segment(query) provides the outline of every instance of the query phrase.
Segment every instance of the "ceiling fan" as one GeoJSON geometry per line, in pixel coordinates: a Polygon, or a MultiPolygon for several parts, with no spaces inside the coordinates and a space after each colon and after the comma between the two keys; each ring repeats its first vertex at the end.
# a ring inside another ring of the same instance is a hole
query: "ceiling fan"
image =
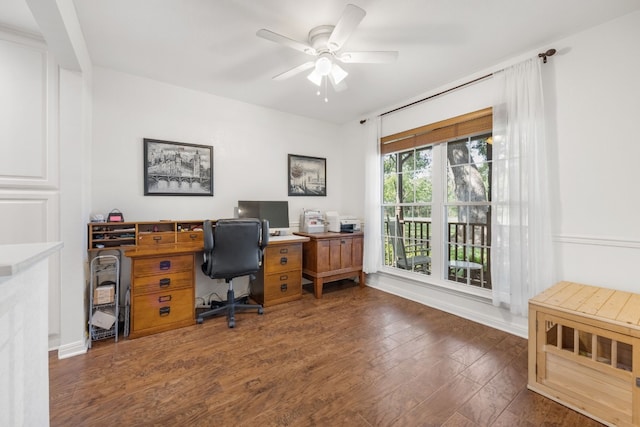
{"type": "Polygon", "coordinates": [[[301,42],[265,29],[260,29],[256,34],[260,37],[294,49],[316,58],[273,77],[274,80],[284,80],[313,68],[313,71],[306,77],[319,87],[324,82],[326,89],[326,80],[330,81],[336,91],[347,89],[343,79],[349,74],[337,63],[387,63],[394,62],[398,55],[398,51],[342,51],[343,47],[355,29],[367,13],[361,8],[352,4],[348,4],[336,25],[323,25],[312,28],[308,35],[308,42],[301,42]]]}

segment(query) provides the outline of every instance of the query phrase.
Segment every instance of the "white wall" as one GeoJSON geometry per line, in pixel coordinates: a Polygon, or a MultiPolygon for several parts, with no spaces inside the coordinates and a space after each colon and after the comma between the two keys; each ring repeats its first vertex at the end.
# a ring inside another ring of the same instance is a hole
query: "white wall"
{"type": "Polygon", "coordinates": [[[49,302],[50,320],[49,326],[50,348],[58,348],[59,357],[68,357],[86,351],[86,320],[84,260],[87,256],[86,245],[85,219],[88,215],[90,196],[88,192],[91,166],[88,155],[91,145],[91,63],[72,0],[58,0],[54,2],[44,2],[37,0],[25,0],[47,43],[47,51],[56,67],[50,74],[53,78],[51,100],[46,112],[51,122],[49,132],[56,137],[56,147],[51,146],[48,151],[54,160],[53,164],[58,177],[60,205],[56,205],[52,231],[66,243],[59,257],[53,257],[53,263],[49,302]]]}
{"type": "MultiPolygon", "coordinates": [[[[59,177],[58,154],[59,147],[57,113],[58,98],[57,79],[58,75],[54,60],[43,40],[29,34],[0,28],[0,118],[0,181],[0,244],[31,243],[54,241],[60,240],[58,224],[60,219],[59,206],[59,177]]],[[[49,334],[52,345],[57,345],[60,333],[59,308],[60,297],[59,292],[60,280],[59,253],[50,257],[49,280],[50,305],[49,310],[49,334]]]]}
{"type": "Polygon", "coordinates": [[[59,81],[60,93],[60,171],[61,189],[60,202],[63,213],[60,219],[60,230],[65,246],[61,253],[61,280],[57,307],[51,307],[51,311],[60,319],[60,339],[57,346],[59,357],[67,357],[86,351],[85,331],[87,323],[86,294],[84,262],[87,258],[85,225],[88,200],[87,193],[89,185],[87,178],[91,169],[87,155],[90,139],[88,134],[91,108],[87,88],[87,72],[81,73],[61,69],[59,81]]]}
{"type": "Polygon", "coordinates": [[[341,199],[343,174],[337,126],[170,85],[97,67],[94,74],[93,171],[93,213],[107,213],[114,208],[122,209],[126,220],[189,219],[229,217],[233,215],[233,209],[239,199],[290,200],[290,221],[297,222],[300,208],[315,206],[324,209],[335,208],[341,199]],[[214,197],[143,196],[143,138],[151,138],[212,146],[214,151],[214,197]],[[287,157],[289,153],[327,158],[327,197],[287,197],[287,157]]]}
{"type": "Polygon", "coordinates": [[[638,41],[640,37],[640,10],[587,31],[565,39],[556,44],[561,55],[551,58],[555,74],[558,169],[559,213],[557,228],[557,244],[561,277],[568,280],[635,292],[640,292],[640,287],[634,267],[640,264],[640,228],[637,214],[640,210],[640,196],[637,173],[640,150],[637,133],[637,123],[640,116],[640,91],[638,41]]]}
{"type": "MultiPolygon", "coordinates": [[[[92,212],[105,214],[116,207],[122,211],[127,221],[171,219],[180,220],[232,217],[238,200],[289,200],[290,222],[297,226],[301,208],[340,209],[346,187],[342,184],[349,175],[344,169],[338,126],[292,115],[97,67],[93,73],[94,84],[93,97],[92,212]],[[214,196],[143,196],[143,137],[212,146],[214,154],[214,196]],[[287,197],[287,154],[297,154],[327,158],[327,197],[287,197]]],[[[212,280],[199,275],[196,296],[205,296],[214,291],[224,297],[225,285],[211,286],[212,280]]],[[[129,282],[124,262],[124,284],[129,282]]]]}
{"type": "MultiPolygon", "coordinates": [[[[508,66],[552,47],[559,51],[543,68],[548,131],[554,156],[550,161],[554,206],[554,245],[559,279],[637,292],[640,288],[632,268],[640,262],[640,230],[636,214],[640,209],[636,170],[640,152],[640,145],[636,141],[634,125],[640,115],[640,80],[637,75],[640,64],[636,41],[640,39],[640,12],[636,12],[571,37],[554,42],[478,73],[407,101],[414,101],[508,66]]],[[[421,284],[406,278],[392,278],[380,273],[371,277],[368,284],[383,290],[521,335],[526,336],[526,322],[472,296],[465,300],[436,286],[421,284]]],[[[496,94],[495,81],[488,79],[407,109],[385,116],[382,121],[382,136],[491,106],[496,94]]],[[[352,143],[359,149],[366,141],[353,138],[352,143]]],[[[351,124],[345,135],[357,135],[351,124]]]]}

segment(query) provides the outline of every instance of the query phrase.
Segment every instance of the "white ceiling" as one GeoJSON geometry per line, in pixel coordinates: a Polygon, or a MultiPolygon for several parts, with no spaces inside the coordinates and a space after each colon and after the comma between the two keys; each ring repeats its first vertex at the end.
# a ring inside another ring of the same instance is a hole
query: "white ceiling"
{"type": "MultiPolygon", "coordinates": [[[[73,0],[92,60],[97,65],[287,112],[338,123],[362,118],[366,113],[388,108],[533,49],[560,48],[549,43],[640,8],[640,0],[284,0],[73,0]],[[306,41],[309,29],[319,25],[334,25],[349,1],[366,10],[367,14],[345,46],[345,50],[398,50],[399,58],[394,64],[346,64],[348,90],[338,93],[328,88],[328,104],[316,95],[316,89],[302,73],[286,81],[273,81],[272,77],[310,59],[306,54],[257,37],[255,31],[265,28],[300,41],[306,41]]],[[[3,0],[0,4],[0,25],[37,32],[37,27],[24,0],[3,0]]]]}

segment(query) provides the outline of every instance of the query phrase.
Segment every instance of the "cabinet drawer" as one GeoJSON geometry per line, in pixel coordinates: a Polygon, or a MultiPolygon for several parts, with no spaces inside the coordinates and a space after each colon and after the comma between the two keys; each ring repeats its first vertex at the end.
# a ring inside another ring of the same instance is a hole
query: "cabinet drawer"
{"type": "Polygon", "coordinates": [[[150,328],[156,328],[178,322],[192,320],[194,319],[194,302],[192,289],[182,289],[169,292],[159,292],[152,294],[134,296],[133,301],[133,331],[136,332],[150,328]]]}
{"type": "Polygon", "coordinates": [[[187,254],[183,255],[179,255],[161,256],[134,260],[134,265],[132,268],[133,276],[138,277],[159,274],[163,274],[163,275],[186,270],[192,271],[194,267],[194,258],[193,254],[187,254]]]}
{"type": "Polygon", "coordinates": [[[265,283],[264,296],[266,302],[297,295],[301,295],[301,270],[294,270],[296,271],[291,271],[268,275],[265,278],[265,283]]]}
{"type": "Polygon", "coordinates": [[[287,271],[301,268],[302,258],[302,247],[299,243],[292,245],[283,245],[267,246],[264,258],[264,270],[266,274],[287,271]]]}
{"type": "Polygon", "coordinates": [[[195,243],[199,242],[203,242],[203,232],[201,231],[188,231],[177,233],[177,242],[180,243],[187,243],[191,242],[195,243]]]}
{"type": "Polygon", "coordinates": [[[148,276],[135,277],[133,281],[133,294],[136,295],[153,292],[159,292],[172,291],[176,289],[193,287],[193,276],[192,271],[185,271],[167,274],[160,274],[148,276]]]}
{"type": "Polygon", "coordinates": [[[138,245],[151,245],[162,244],[175,243],[175,232],[155,232],[153,233],[139,233],[138,240],[138,245]]]}

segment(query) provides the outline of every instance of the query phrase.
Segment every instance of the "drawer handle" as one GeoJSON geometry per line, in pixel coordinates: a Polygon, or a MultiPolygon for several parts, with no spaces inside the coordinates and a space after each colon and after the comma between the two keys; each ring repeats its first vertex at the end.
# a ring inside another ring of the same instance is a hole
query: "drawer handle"
{"type": "Polygon", "coordinates": [[[162,317],[168,316],[170,313],[170,307],[160,307],[159,310],[159,316],[162,317]]]}
{"type": "Polygon", "coordinates": [[[170,295],[167,295],[163,296],[159,296],[158,298],[158,302],[162,303],[163,302],[170,302],[172,300],[172,296],[170,295]]]}
{"type": "Polygon", "coordinates": [[[283,281],[288,279],[288,275],[284,275],[280,276],[280,281],[283,281]]]}
{"type": "Polygon", "coordinates": [[[171,283],[171,279],[169,278],[164,278],[159,280],[159,285],[161,288],[165,287],[169,287],[171,283]]]}
{"type": "Polygon", "coordinates": [[[288,261],[287,257],[281,257],[280,260],[280,264],[282,265],[286,265],[288,261]]]}
{"type": "Polygon", "coordinates": [[[636,380],[636,386],[639,387],[640,387],[640,377],[637,377],[636,380]]]}
{"type": "Polygon", "coordinates": [[[288,253],[288,248],[281,248],[280,251],[281,255],[282,254],[288,253]]]}
{"type": "Polygon", "coordinates": [[[345,240],[341,240],[341,244],[345,244],[347,242],[345,240]]]}
{"type": "Polygon", "coordinates": [[[163,238],[160,236],[153,236],[153,240],[158,241],[159,241],[163,238]]]}
{"type": "Polygon", "coordinates": [[[281,284],[280,288],[281,292],[286,292],[288,287],[289,286],[285,283],[283,284],[281,284]]]}
{"type": "Polygon", "coordinates": [[[191,234],[188,236],[192,239],[197,239],[198,235],[199,234],[191,234]]]}
{"type": "Polygon", "coordinates": [[[170,260],[160,261],[160,270],[169,270],[171,267],[171,262],[170,260]]]}

